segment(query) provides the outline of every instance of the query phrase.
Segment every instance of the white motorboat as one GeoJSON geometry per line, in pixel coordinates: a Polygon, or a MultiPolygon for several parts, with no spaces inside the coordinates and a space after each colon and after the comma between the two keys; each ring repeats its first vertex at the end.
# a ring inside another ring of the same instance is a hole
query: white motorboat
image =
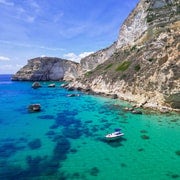
{"type": "Polygon", "coordinates": [[[118,130],[114,130],[116,131],[112,133],[106,135],[105,138],[108,140],[114,140],[118,139],[125,134],[121,132],[119,128],[118,130]]]}

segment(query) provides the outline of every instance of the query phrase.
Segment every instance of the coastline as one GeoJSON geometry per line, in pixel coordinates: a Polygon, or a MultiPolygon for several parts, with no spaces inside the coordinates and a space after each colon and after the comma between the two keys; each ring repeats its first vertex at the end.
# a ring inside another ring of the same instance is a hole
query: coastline
{"type": "Polygon", "coordinates": [[[127,102],[132,103],[132,106],[134,109],[139,108],[148,109],[160,112],[161,113],[168,113],[173,112],[180,113],[180,109],[176,109],[163,105],[156,104],[158,103],[156,102],[152,102],[142,101],[142,100],[138,102],[133,99],[128,98],[125,94],[123,96],[117,93],[111,92],[107,91],[109,90],[103,91],[97,91],[93,89],[89,86],[90,87],[85,87],[85,85],[79,86],[79,84],[74,82],[69,82],[71,83],[65,83],[62,87],[67,89],[71,91],[76,90],[81,91],[87,94],[95,95],[109,98],[122,100],[127,102]]]}
{"type": "MultiPolygon", "coordinates": [[[[58,80],[60,81],[54,80],[41,80],[38,82],[64,82],[64,84],[62,87],[67,89],[71,91],[76,90],[81,91],[87,94],[95,95],[109,98],[122,100],[127,102],[132,103],[132,107],[135,109],[138,108],[148,109],[162,113],[168,113],[173,112],[180,113],[180,109],[176,109],[165,105],[158,104],[157,101],[149,101],[146,99],[151,99],[146,97],[145,97],[143,93],[142,96],[138,95],[136,97],[134,96],[129,92],[125,93],[121,92],[121,93],[116,90],[118,89],[113,89],[109,90],[104,88],[105,89],[98,89],[94,88],[93,84],[88,84],[80,82],[75,80],[74,81],[58,80]]],[[[12,76],[11,77],[10,81],[32,82],[32,83],[36,81],[32,80],[14,79],[12,78],[13,74],[6,74],[6,75],[12,76]]],[[[1,75],[5,75],[5,74],[1,74],[1,75]]]]}

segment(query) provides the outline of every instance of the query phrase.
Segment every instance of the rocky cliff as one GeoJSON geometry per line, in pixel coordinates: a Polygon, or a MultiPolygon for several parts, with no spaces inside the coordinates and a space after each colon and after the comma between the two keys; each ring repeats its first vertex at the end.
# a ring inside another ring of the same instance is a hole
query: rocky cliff
{"type": "Polygon", "coordinates": [[[39,81],[56,80],[54,81],[61,80],[66,80],[68,81],[76,79],[78,76],[78,72],[80,72],[79,65],[79,64],[74,62],[58,58],[46,57],[38,57],[40,58],[36,58],[29,60],[27,65],[26,65],[17,72],[12,78],[12,80],[21,80],[39,81]]]}
{"type": "Polygon", "coordinates": [[[97,92],[103,92],[109,94],[117,94],[119,98],[135,102],[148,107],[161,108],[166,107],[176,109],[180,109],[180,62],[179,57],[180,43],[180,9],[180,0],[141,0],[136,7],[125,21],[120,29],[119,36],[111,51],[107,48],[108,54],[105,49],[89,56],[81,60],[81,65],[83,70],[88,70],[80,80],[70,83],[70,86],[79,87],[97,92]],[[101,61],[101,56],[103,56],[103,61],[101,61]]]}
{"type": "Polygon", "coordinates": [[[104,49],[98,51],[82,59],[81,58],[80,64],[81,68],[84,72],[89,71],[96,68],[99,64],[101,64],[110,58],[115,51],[116,50],[117,42],[114,42],[112,45],[104,49]]]}
{"type": "Polygon", "coordinates": [[[13,78],[15,80],[57,80],[62,79],[74,81],[69,84],[69,87],[81,88],[108,94],[115,94],[122,99],[135,102],[146,107],[156,108],[160,109],[165,108],[180,110],[180,61],[179,57],[180,45],[180,0],[140,0],[135,9],[130,14],[121,27],[117,41],[107,48],[101,50],[82,59],[79,65],[70,61],[62,60],[55,58],[38,58],[29,61],[27,66],[21,69],[13,78]]]}

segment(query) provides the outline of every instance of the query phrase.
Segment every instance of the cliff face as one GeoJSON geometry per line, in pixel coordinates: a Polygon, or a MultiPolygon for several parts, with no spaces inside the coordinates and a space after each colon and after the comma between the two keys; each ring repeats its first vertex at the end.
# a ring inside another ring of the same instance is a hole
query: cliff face
{"type": "Polygon", "coordinates": [[[101,64],[110,58],[113,53],[115,52],[117,43],[115,41],[112,45],[104,49],[97,51],[97,52],[90,55],[82,59],[81,58],[80,65],[81,67],[84,72],[87,71],[89,71],[95,68],[100,64],[101,64]]]}
{"type": "Polygon", "coordinates": [[[58,80],[62,79],[67,80],[75,80],[68,85],[79,88],[78,87],[91,90],[97,92],[101,92],[109,94],[117,94],[118,97],[122,99],[135,102],[151,108],[159,108],[166,107],[176,109],[180,109],[180,61],[179,57],[180,47],[180,0],[140,0],[136,7],[124,22],[120,29],[119,36],[116,42],[109,47],[88,56],[82,59],[79,65],[70,61],[63,60],[56,58],[37,58],[29,61],[27,66],[23,67],[13,78],[15,80],[58,80]]]}
{"type": "Polygon", "coordinates": [[[147,107],[159,108],[163,106],[176,109],[180,109],[180,64],[179,56],[180,46],[180,33],[180,10],[179,8],[180,0],[141,0],[136,7],[125,21],[120,30],[116,46],[114,46],[112,53],[104,62],[102,60],[98,65],[99,56],[93,54],[81,61],[82,68],[92,70],[85,73],[81,79],[70,84],[70,86],[89,88],[96,92],[100,92],[117,94],[119,98],[143,104],[147,107]],[[82,65],[85,64],[89,69],[82,65]]]}
{"type": "Polygon", "coordinates": [[[146,18],[148,13],[147,10],[149,6],[149,1],[143,0],[141,1],[140,1],[136,7],[131,13],[125,21],[120,29],[119,35],[117,43],[117,48],[121,48],[126,46],[135,44],[139,37],[141,37],[143,34],[148,28],[147,21],[146,23],[146,18]]]}
{"type": "Polygon", "coordinates": [[[80,64],[83,71],[88,71],[92,70],[98,66],[98,65],[103,63],[107,60],[119,49],[124,49],[129,48],[135,45],[143,45],[148,42],[149,38],[154,38],[162,31],[164,26],[169,25],[173,22],[179,21],[179,16],[180,8],[178,4],[180,4],[180,0],[141,0],[136,7],[130,14],[123,24],[120,29],[119,34],[117,41],[107,48],[101,50],[82,59],[81,60],[80,64]]]}
{"type": "Polygon", "coordinates": [[[58,58],[46,57],[42,57],[44,58],[37,58],[29,60],[27,65],[20,69],[12,78],[12,80],[31,80],[35,81],[59,80],[73,80],[78,77],[78,71],[80,71],[79,68],[78,63],[73,62],[71,61],[65,60],[58,58]]]}

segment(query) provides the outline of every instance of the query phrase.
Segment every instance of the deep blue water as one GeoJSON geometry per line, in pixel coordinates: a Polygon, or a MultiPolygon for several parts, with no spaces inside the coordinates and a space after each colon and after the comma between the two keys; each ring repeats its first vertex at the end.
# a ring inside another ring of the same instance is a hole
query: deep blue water
{"type": "Polygon", "coordinates": [[[53,82],[41,82],[43,88],[35,89],[31,88],[32,82],[15,82],[10,80],[10,75],[0,75],[0,180],[19,180],[34,179],[38,180],[51,179],[81,179],[86,180],[97,179],[104,180],[115,179],[129,180],[134,179],[138,180],[145,179],[153,179],[157,180],[176,179],[180,179],[180,122],[179,115],[174,113],[168,114],[161,114],[143,110],[143,115],[135,115],[123,110],[123,107],[131,105],[126,102],[95,96],[87,95],[77,91],[70,92],[60,87],[63,82],[56,82],[56,88],[48,88],[48,84],[53,82]],[[103,138],[106,134],[111,132],[119,126],[125,134],[120,140],[113,142],[108,142],[103,138]],[[29,112],[27,107],[35,102],[41,104],[42,111],[34,113],[29,112]],[[67,95],[73,93],[78,94],[81,96],[69,97],[67,95]]]}

